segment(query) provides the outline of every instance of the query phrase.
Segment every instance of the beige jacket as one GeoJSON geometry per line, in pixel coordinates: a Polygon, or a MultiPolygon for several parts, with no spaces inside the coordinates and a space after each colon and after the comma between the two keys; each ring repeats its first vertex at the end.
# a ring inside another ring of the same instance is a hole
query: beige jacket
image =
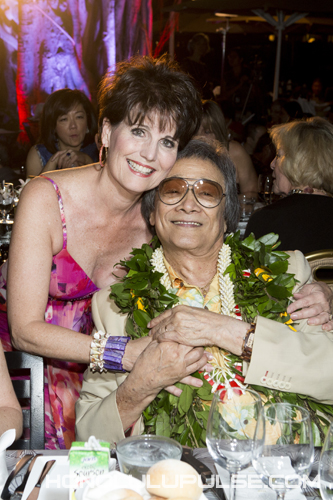
{"type": "MultiPolygon", "coordinates": [[[[285,325],[258,316],[251,363],[243,368],[247,372],[245,382],[267,387],[273,387],[285,391],[308,395],[324,403],[333,403],[333,332],[324,332],[320,327],[308,326],[306,320],[300,321],[296,327],[298,331],[294,332],[285,325]]],[[[76,405],[76,439],[85,441],[91,434],[115,444],[125,437],[116,404],[116,390],[125,378],[126,374],[117,374],[110,372],[104,374],[92,373],[88,368],[85,373],[80,397],[76,405]]],[[[125,322],[126,318],[109,298],[109,288],[100,291],[93,296],[92,311],[96,328],[117,335],[125,335],[125,322]]],[[[295,291],[311,280],[311,270],[302,253],[297,251],[290,253],[288,272],[293,273],[298,281],[295,291]]],[[[135,425],[132,434],[140,434],[143,428],[141,418],[135,425]]]]}

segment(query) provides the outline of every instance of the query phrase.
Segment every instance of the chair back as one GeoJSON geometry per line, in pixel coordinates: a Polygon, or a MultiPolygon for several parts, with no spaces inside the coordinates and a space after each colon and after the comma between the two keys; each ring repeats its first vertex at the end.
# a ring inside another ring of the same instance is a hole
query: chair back
{"type": "Polygon", "coordinates": [[[333,249],[329,249],[325,250],[315,251],[304,255],[309,262],[314,280],[318,281],[322,281],[328,284],[333,289],[333,249]]]}
{"type": "Polygon", "coordinates": [[[44,435],[44,362],[42,357],[36,356],[24,352],[17,351],[13,352],[5,352],[5,356],[8,368],[16,395],[21,405],[23,414],[23,434],[22,438],[14,442],[10,449],[44,449],[45,438],[44,435]]]}

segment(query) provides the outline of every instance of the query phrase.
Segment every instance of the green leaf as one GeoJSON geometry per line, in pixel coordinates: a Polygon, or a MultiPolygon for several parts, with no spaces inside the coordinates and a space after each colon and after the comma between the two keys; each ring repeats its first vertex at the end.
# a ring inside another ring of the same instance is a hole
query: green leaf
{"type": "Polygon", "coordinates": [[[182,391],[183,391],[179,399],[179,407],[184,413],[188,413],[187,412],[191,406],[193,401],[194,390],[189,386],[184,384],[181,384],[182,391]]]}
{"type": "Polygon", "coordinates": [[[164,436],[166,437],[170,437],[170,430],[169,415],[164,411],[160,414],[159,414],[156,420],[156,435],[164,436]]]}
{"type": "Polygon", "coordinates": [[[314,446],[320,446],[322,445],[320,435],[319,430],[316,424],[312,421],[311,424],[312,428],[313,440],[314,446]]]}
{"type": "Polygon", "coordinates": [[[133,313],[133,317],[135,322],[136,322],[139,327],[146,328],[148,323],[152,318],[144,311],[140,310],[135,310],[133,313]]]}
{"type": "Polygon", "coordinates": [[[275,298],[280,299],[288,298],[291,294],[286,288],[279,285],[269,284],[271,285],[267,285],[266,290],[267,288],[267,293],[271,296],[275,298]]]}
{"type": "Polygon", "coordinates": [[[288,262],[286,261],[278,262],[280,261],[270,264],[269,268],[272,274],[281,274],[286,272],[288,268],[288,262]]]}

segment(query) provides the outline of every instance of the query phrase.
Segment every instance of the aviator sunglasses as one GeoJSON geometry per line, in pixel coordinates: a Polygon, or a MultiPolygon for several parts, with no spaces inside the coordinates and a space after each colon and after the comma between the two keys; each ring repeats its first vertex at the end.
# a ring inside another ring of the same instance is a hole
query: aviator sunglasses
{"type": "Polygon", "coordinates": [[[188,183],[187,179],[176,177],[172,177],[166,179],[161,182],[158,188],[159,199],[165,204],[170,205],[175,205],[184,199],[190,189],[191,189],[196,200],[200,205],[206,208],[213,208],[219,205],[224,196],[226,196],[223,192],[222,186],[217,182],[205,179],[188,179],[195,181],[192,185],[188,183]]]}

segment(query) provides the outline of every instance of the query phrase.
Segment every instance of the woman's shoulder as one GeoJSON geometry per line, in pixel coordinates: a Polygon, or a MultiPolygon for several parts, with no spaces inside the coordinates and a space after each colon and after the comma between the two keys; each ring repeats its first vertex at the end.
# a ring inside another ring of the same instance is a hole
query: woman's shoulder
{"type": "Polygon", "coordinates": [[[250,157],[244,147],[238,141],[232,140],[229,143],[229,151],[230,155],[234,155],[240,157],[250,157]]]}

